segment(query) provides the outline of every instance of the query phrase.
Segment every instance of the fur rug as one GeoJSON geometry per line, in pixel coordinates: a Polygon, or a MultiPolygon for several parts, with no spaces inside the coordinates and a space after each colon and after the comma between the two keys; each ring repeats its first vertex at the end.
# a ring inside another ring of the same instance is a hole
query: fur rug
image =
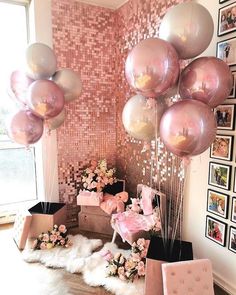
{"type": "MultiPolygon", "coordinates": [[[[106,243],[100,251],[92,253],[95,249],[102,245],[102,240],[90,240],[81,235],[69,236],[73,243],[72,247],[66,249],[62,248],[55,248],[48,250],[24,250],[22,253],[24,260],[28,262],[40,262],[48,267],[57,268],[63,268],[72,273],[82,273],[85,282],[91,286],[102,286],[107,290],[116,295],[142,295],[144,292],[144,279],[140,279],[132,283],[126,282],[114,277],[107,277],[106,271],[107,261],[103,258],[101,254],[109,250],[114,254],[117,252],[121,252],[124,256],[128,257],[130,253],[130,250],[124,250],[118,249],[117,245],[113,243],[106,243]]],[[[62,294],[68,294],[67,292],[62,294]]]]}

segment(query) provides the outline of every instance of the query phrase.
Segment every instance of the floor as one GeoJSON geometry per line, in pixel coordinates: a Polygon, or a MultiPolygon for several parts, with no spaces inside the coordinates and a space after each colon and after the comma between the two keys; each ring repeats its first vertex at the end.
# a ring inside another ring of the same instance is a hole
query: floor
{"type": "MultiPolygon", "coordinates": [[[[77,274],[72,274],[60,269],[60,270],[49,269],[37,263],[30,264],[23,261],[21,257],[21,253],[16,246],[12,238],[12,225],[6,225],[4,226],[0,226],[0,276],[1,280],[0,285],[0,295],[13,295],[17,294],[22,295],[85,295],[93,294],[100,295],[111,295],[111,293],[106,291],[101,287],[91,287],[85,284],[84,284],[82,276],[77,274]]],[[[87,233],[86,235],[91,238],[101,238],[104,242],[111,241],[109,237],[96,234],[87,233]]],[[[215,295],[228,295],[216,286],[215,287],[215,295]]],[[[71,233],[74,234],[78,233],[78,229],[74,229],[71,233]]],[[[126,247],[125,243],[123,247],[126,247]]]]}

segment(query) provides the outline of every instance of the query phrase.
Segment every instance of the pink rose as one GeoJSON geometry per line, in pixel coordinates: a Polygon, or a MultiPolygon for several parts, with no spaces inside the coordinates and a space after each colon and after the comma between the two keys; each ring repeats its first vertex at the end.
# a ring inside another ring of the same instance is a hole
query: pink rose
{"type": "Polygon", "coordinates": [[[59,232],[64,233],[67,231],[66,226],[64,225],[60,225],[59,228],[59,232]]]}
{"type": "Polygon", "coordinates": [[[47,249],[47,244],[44,242],[43,241],[40,245],[40,249],[43,250],[47,249]]]}
{"type": "Polygon", "coordinates": [[[65,245],[65,239],[61,239],[60,242],[61,245],[65,245]]]}
{"type": "Polygon", "coordinates": [[[58,238],[56,234],[52,234],[51,236],[50,234],[50,241],[55,242],[56,242],[57,238],[58,238]]]}
{"type": "Polygon", "coordinates": [[[140,254],[138,253],[133,253],[131,254],[133,261],[139,262],[141,259],[140,254]]]}
{"type": "Polygon", "coordinates": [[[45,242],[48,242],[49,240],[49,235],[47,234],[43,234],[42,240],[45,242]]]}
{"type": "Polygon", "coordinates": [[[138,272],[138,275],[141,276],[145,276],[145,265],[143,261],[140,261],[138,264],[137,268],[138,272]]]}

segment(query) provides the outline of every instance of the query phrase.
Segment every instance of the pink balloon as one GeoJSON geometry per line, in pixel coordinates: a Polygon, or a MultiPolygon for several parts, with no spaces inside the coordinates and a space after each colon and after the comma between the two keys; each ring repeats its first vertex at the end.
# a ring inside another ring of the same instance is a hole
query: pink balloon
{"type": "Polygon", "coordinates": [[[196,100],[185,100],[174,103],[171,107],[170,106],[163,115],[160,124],[160,137],[168,150],[179,157],[192,156],[200,154],[206,150],[211,144],[215,138],[216,132],[216,123],[214,114],[208,105],[196,100]]]}
{"type": "Polygon", "coordinates": [[[27,104],[30,109],[38,116],[46,119],[54,117],[58,115],[62,110],[64,106],[64,94],[61,88],[57,86],[55,82],[47,80],[37,80],[31,84],[28,90],[27,95],[27,104]]]}
{"type": "Polygon", "coordinates": [[[184,99],[194,99],[199,100],[207,104],[212,108],[217,106],[223,102],[227,98],[231,91],[232,87],[232,74],[228,65],[223,61],[215,57],[200,57],[195,60],[188,65],[181,74],[180,79],[179,90],[180,96],[184,99]]]}
{"type": "Polygon", "coordinates": [[[31,111],[27,110],[20,110],[14,114],[8,119],[7,128],[8,134],[11,139],[17,143],[28,146],[26,145],[32,144],[38,141],[41,137],[43,133],[43,120],[40,118],[34,115],[31,111]]]}
{"type": "Polygon", "coordinates": [[[147,97],[156,97],[175,85],[178,78],[179,72],[179,67],[178,56],[175,50],[172,45],[168,42],[158,38],[150,38],[142,41],[134,47],[127,57],[125,67],[125,73],[128,83],[138,92],[147,97]]]}
{"type": "Polygon", "coordinates": [[[26,76],[25,73],[19,70],[18,70],[11,72],[10,81],[10,87],[11,89],[18,101],[24,104],[26,104],[26,93],[29,86],[34,80],[26,76]]]}

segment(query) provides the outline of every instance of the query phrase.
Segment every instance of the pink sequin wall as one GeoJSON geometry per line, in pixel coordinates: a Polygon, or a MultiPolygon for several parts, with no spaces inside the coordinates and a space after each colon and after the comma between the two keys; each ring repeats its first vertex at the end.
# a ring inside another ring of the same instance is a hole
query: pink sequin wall
{"type": "Polygon", "coordinates": [[[116,11],[85,4],[71,0],[52,0],[53,43],[55,52],[58,59],[58,67],[68,67],[81,74],[83,86],[83,93],[78,99],[65,106],[67,116],[64,125],[58,129],[59,188],[61,201],[69,203],[69,218],[68,223],[72,225],[77,223],[77,208],[75,200],[82,170],[88,165],[90,159],[97,159],[106,158],[109,164],[117,167],[118,177],[126,179],[127,191],[134,193],[138,183],[150,183],[150,151],[141,154],[143,143],[132,139],[125,133],[121,119],[121,115],[125,102],[134,94],[126,82],[124,75],[124,65],[128,52],[140,41],[148,37],[157,37],[160,22],[169,7],[185,1],[171,0],[158,1],[154,0],[131,0],[116,11]]]}

